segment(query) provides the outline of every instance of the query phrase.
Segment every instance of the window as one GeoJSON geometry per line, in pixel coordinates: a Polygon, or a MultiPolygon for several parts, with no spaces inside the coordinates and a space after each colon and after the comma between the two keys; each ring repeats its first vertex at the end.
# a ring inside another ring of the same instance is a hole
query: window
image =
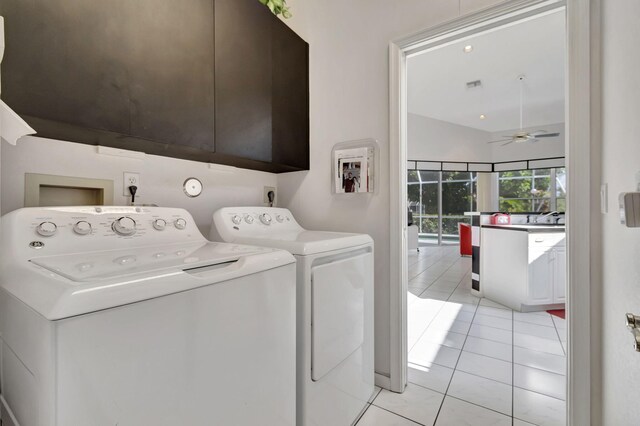
{"type": "Polygon", "coordinates": [[[463,172],[442,172],[442,233],[443,238],[454,236],[457,238],[459,233],[457,224],[461,222],[471,224],[470,217],[464,216],[464,212],[475,211],[477,202],[477,176],[475,173],[463,172]]]}
{"type": "Polygon", "coordinates": [[[566,211],[566,168],[555,168],[553,169],[543,169],[499,172],[499,189],[500,210],[507,212],[535,212],[566,211]]]}
{"type": "Polygon", "coordinates": [[[413,214],[414,223],[418,226],[420,236],[425,237],[437,238],[439,242],[444,240],[458,241],[458,222],[470,223],[470,217],[464,216],[464,212],[475,210],[477,197],[477,174],[469,172],[446,172],[409,170],[408,175],[408,205],[413,214]]]}

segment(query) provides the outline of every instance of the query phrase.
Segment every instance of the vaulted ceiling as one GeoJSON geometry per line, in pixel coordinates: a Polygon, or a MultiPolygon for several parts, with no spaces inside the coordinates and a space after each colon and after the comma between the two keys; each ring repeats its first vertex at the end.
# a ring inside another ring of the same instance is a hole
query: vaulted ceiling
{"type": "Polygon", "coordinates": [[[565,72],[565,11],[556,11],[494,30],[423,53],[408,60],[408,112],[456,124],[491,132],[519,128],[520,83],[517,76],[526,75],[523,85],[524,103],[524,128],[564,122],[565,72]],[[481,87],[467,88],[467,82],[481,80],[481,87]],[[472,51],[467,54],[464,50],[465,46],[472,46],[472,51]]]}

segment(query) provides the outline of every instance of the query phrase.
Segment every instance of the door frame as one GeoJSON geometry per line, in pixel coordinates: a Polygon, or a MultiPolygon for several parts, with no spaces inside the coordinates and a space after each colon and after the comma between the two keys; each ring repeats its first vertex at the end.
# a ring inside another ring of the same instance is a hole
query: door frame
{"type": "Polygon", "coordinates": [[[567,199],[567,316],[568,324],[567,387],[567,425],[587,425],[598,419],[600,414],[600,400],[594,390],[600,376],[598,351],[597,300],[591,296],[598,293],[601,259],[599,255],[599,206],[590,189],[599,187],[600,177],[599,154],[600,141],[598,137],[600,126],[599,91],[600,71],[600,0],[507,0],[495,6],[462,17],[390,43],[389,49],[390,109],[390,391],[403,392],[407,383],[407,291],[408,283],[406,234],[407,188],[407,126],[406,59],[413,54],[484,31],[551,10],[565,7],[567,21],[566,78],[566,133],[565,155],[568,172],[567,199]]]}

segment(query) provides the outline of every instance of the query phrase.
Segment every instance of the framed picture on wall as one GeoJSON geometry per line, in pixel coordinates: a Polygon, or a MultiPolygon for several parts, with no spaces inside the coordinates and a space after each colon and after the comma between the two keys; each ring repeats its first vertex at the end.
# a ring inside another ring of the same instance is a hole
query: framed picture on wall
{"type": "Polygon", "coordinates": [[[367,193],[374,192],[373,176],[376,148],[377,144],[372,140],[347,142],[335,146],[333,152],[333,189],[335,193],[343,194],[358,193],[367,193]]]}

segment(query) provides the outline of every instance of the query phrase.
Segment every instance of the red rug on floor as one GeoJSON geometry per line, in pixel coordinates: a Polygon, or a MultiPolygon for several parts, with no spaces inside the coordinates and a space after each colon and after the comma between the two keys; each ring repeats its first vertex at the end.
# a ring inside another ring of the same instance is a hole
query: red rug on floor
{"type": "Polygon", "coordinates": [[[554,315],[560,318],[565,319],[565,309],[560,309],[556,310],[548,310],[547,312],[552,315],[554,315]]]}

